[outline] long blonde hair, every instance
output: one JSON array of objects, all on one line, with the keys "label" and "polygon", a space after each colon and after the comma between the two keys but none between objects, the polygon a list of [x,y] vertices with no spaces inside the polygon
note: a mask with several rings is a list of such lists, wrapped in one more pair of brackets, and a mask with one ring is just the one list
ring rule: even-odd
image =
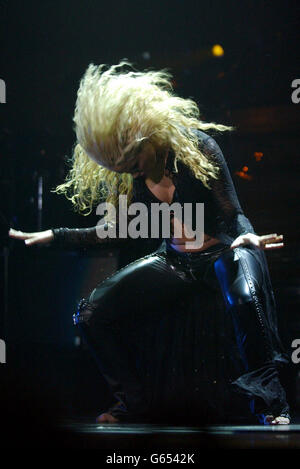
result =
[{"label": "long blonde hair", "polygon": [[191,169],[194,175],[209,189],[209,178],[218,179],[218,169],[198,147],[198,139],[193,129],[225,131],[234,129],[228,126],[212,123],[205,123],[200,120],[200,111],[195,101],[178,97],[173,93],[172,76],[165,70],[136,72],[130,62],[123,60],[117,65],[109,67],[103,64],[99,66],[93,64],[89,65],[82,79],[78,90],[74,116],[75,130],[77,139],[72,156],[68,161],[70,168],[64,183],[57,186],[52,192],[63,193],[72,203],[75,209],[85,215],[90,214],[94,205],[105,199],[117,208],[119,195],[123,194],[127,195],[129,204],[132,198],[133,180],[132,174],[112,172],[100,164],[113,165],[121,162],[144,141],[150,141],[155,148],[162,147],[171,148],[175,155],[175,167],[177,171],[176,161],[180,160]]}]

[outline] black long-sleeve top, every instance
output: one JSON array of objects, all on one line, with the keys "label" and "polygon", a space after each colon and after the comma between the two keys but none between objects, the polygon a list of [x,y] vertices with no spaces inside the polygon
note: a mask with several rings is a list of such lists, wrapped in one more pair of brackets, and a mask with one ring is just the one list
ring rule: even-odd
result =
[{"label": "black long-sleeve top", "polygon": [[[240,235],[248,233],[256,234],[251,223],[244,213],[239,202],[225,158],[219,146],[213,138],[202,131],[196,130],[201,151],[209,157],[210,161],[214,161],[221,168],[218,180],[210,178],[211,189],[206,188],[201,181],[196,178],[190,169],[181,160],[177,162],[178,173],[176,173],[174,165],[174,153],[170,151],[167,160],[166,168],[173,180],[175,190],[172,202],[187,203],[192,203],[194,209],[197,202],[204,202],[204,233],[218,239],[224,244],[229,245]],[[129,238],[100,238],[97,234],[98,227],[94,226],[90,228],[57,228],[53,229],[54,237],[54,244],[64,247],[86,247],[106,244],[107,245],[117,244],[126,242]],[[143,176],[133,179],[133,197],[132,202],[142,202],[150,208],[150,204],[160,202],[147,186]],[[103,224],[101,229],[106,229],[107,225]]]}]

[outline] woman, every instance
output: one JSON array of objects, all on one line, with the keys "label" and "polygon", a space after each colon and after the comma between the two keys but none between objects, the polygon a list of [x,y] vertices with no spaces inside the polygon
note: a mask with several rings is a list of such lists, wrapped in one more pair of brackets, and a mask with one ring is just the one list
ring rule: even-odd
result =
[{"label": "woman", "polygon": [[[264,250],[282,248],[284,236],[275,234],[257,235],[239,203],[224,156],[214,139],[206,134],[206,130],[223,131],[232,129],[223,125],[202,122],[199,118],[199,109],[194,101],[177,97],[173,93],[169,74],[164,71],[135,72],[127,69],[127,61],[107,69],[103,66],[89,66],[80,84],[78,92],[74,118],[77,140],[70,170],[65,183],[56,188],[56,192],[65,194],[79,211],[90,213],[94,205],[102,199],[120,211],[119,195],[127,196],[128,203],[141,202],[151,211],[154,205],[164,202],[169,205],[178,202],[184,213],[187,203],[193,203],[192,221],[185,224],[176,212],[171,219],[171,234],[166,236],[159,231],[160,247],[150,254],[131,263],[100,283],[86,299],[81,299],[74,321],[89,345],[98,362],[101,371],[119,403],[98,417],[99,423],[142,418],[148,411],[143,387],[134,364],[118,335],[115,324],[127,315],[133,306],[140,307],[140,313],[147,315],[149,301],[157,311],[184,298],[188,301],[189,293],[197,288],[197,282],[202,282],[223,295],[225,309],[231,314],[245,371],[231,384],[236,391],[252,399],[254,413],[266,424],[289,424],[290,418],[286,397],[278,376],[278,366],[285,361],[276,325],[276,308]],[[9,236],[24,240],[27,245],[52,242],[62,246],[91,245],[102,243],[125,243],[129,239],[120,237],[112,238],[100,236],[109,228],[118,228],[118,220],[109,211],[104,223],[88,229],[56,228],[36,233],[24,233],[10,229]],[[190,246],[194,239],[195,205],[204,202],[204,236],[202,245]],[[178,226],[184,227],[183,234],[178,236]],[[172,290],[172,301],[166,293]]]}]

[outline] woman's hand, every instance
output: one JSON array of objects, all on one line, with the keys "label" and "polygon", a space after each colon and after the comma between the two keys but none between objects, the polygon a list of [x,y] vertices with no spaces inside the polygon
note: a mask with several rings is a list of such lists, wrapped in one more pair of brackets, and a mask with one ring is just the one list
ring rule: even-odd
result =
[{"label": "woman's hand", "polygon": [[54,237],[53,232],[51,229],[39,232],[27,233],[10,228],[9,233],[8,231],[9,237],[17,239],[24,240],[25,243],[28,247],[28,245],[39,244],[48,243],[53,240]]},{"label": "woman's hand", "polygon": [[277,235],[277,233],[265,235],[260,236],[252,233],[246,233],[248,234],[241,235],[234,240],[230,247],[231,249],[248,244],[251,244],[263,250],[276,249],[284,247],[283,239],[283,235]]}]

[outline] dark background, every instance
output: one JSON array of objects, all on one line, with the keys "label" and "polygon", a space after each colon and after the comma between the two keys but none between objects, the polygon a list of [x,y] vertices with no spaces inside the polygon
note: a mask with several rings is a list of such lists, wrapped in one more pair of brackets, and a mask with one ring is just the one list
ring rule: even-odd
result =
[{"label": "dark background", "polygon": [[[142,254],[141,250],[121,253],[117,250],[59,252],[48,246],[26,248],[23,243],[7,238],[8,227],[29,231],[61,226],[76,227],[92,226],[98,221],[93,214],[86,217],[76,214],[66,199],[50,192],[67,175],[66,157],[70,157],[75,140],[72,119],[79,81],[90,62],[113,64],[126,57],[138,68],[168,68],[174,76],[174,89],[179,95],[197,100],[203,120],[236,125],[238,131],[216,138],[222,148],[229,165],[242,207],[259,234],[284,233],[285,247],[281,250],[267,253],[273,284],[279,307],[279,322],[285,345],[289,348],[292,340],[300,337],[299,312],[300,279],[298,270],[299,256],[299,104],[291,103],[292,81],[300,77],[299,62],[299,6],[293,1],[114,1],[0,1],[1,78],[6,82],[6,104],[0,104],[0,176],[2,261],[1,278],[4,291],[2,296],[1,337],[7,341],[7,364],[0,366],[6,377],[7,388],[18,402],[36,395],[43,409],[45,395],[62,414],[75,415],[81,412],[97,412],[110,397],[85,350],[77,346],[70,318],[77,303],[98,281],[120,266]],[[296,365],[291,365],[289,388],[292,404],[296,408]],[[37,213],[38,178],[43,181],[43,210]],[[214,44],[223,45],[224,57],[214,57],[210,51]],[[82,399],[82,393],[87,387],[89,396]]]}]

